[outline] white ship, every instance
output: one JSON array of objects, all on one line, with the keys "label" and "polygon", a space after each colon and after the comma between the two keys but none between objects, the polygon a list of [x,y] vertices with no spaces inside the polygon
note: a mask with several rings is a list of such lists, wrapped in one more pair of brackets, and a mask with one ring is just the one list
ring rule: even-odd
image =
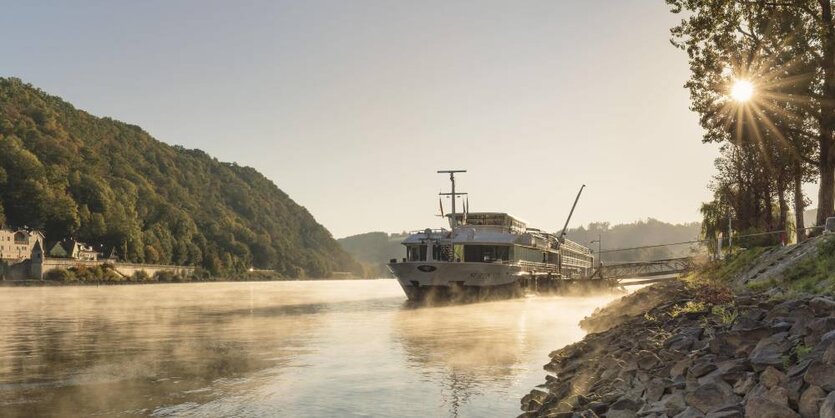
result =
[{"label": "white ship", "polygon": [[474,300],[521,296],[528,290],[555,288],[567,280],[586,279],[592,276],[594,261],[590,249],[565,238],[565,229],[558,235],[527,227],[526,223],[506,213],[494,212],[469,212],[467,207],[460,213],[456,212],[455,200],[466,193],[456,193],[454,174],[465,170],[445,170],[438,173],[449,173],[452,186],[451,193],[439,193],[452,199],[452,213],[442,215],[449,219],[449,229],[429,229],[411,233],[402,243],[406,248],[406,256],[400,260],[392,259],[387,265],[410,300],[424,300],[434,298]]}]

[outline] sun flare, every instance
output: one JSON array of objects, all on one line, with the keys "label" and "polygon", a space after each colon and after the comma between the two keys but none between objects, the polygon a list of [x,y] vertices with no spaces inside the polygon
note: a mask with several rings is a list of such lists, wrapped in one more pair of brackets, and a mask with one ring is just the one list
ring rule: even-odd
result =
[{"label": "sun flare", "polygon": [[746,102],[752,97],[754,90],[753,84],[749,81],[745,80],[737,80],[732,87],[731,91],[731,95],[733,99],[739,102]]}]

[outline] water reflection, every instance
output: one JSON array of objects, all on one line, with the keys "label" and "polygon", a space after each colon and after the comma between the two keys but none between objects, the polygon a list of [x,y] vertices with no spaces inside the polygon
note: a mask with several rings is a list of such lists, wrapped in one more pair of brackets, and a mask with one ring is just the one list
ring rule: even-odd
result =
[{"label": "water reflection", "polygon": [[29,288],[0,288],[0,314],[6,323],[0,332],[0,417],[120,415],[195,416],[458,416],[517,415],[519,398],[542,380],[548,351],[582,337],[576,321],[610,298],[535,298],[448,307],[408,309],[397,284],[390,280],[346,282],[227,283],[105,287]]},{"label": "water reflection", "polygon": [[[596,306],[606,303],[611,297],[594,298],[531,297],[523,299],[477,304],[424,309],[419,312],[404,310],[397,313],[393,322],[395,339],[405,350],[407,366],[425,375],[440,374],[435,378],[441,385],[443,402],[447,405],[450,416],[458,416],[462,407],[484,392],[486,381],[512,403],[520,399],[513,390],[522,375],[534,368],[539,369],[548,358],[541,355],[545,347],[555,348],[581,338],[583,334],[576,323]],[[490,414],[491,408],[476,408]],[[549,345],[555,341],[565,341],[561,344]]]}]

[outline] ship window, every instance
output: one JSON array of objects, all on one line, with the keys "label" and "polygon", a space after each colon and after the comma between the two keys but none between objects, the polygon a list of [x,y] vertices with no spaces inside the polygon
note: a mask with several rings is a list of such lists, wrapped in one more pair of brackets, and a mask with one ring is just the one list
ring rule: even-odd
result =
[{"label": "ship window", "polygon": [[464,247],[464,261],[469,262],[490,262],[505,261],[509,260],[509,246],[497,246],[475,245],[468,245]]},{"label": "ship window", "polygon": [[440,261],[452,261],[452,250],[451,246],[447,245],[433,245],[433,260]]},{"label": "ship window", "polygon": [[426,261],[427,249],[427,245],[416,245],[412,246],[407,246],[407,257],[408,261]]},{"label": "ship window", "polygon": [[534,262],[543,262],[544,255],[542,250],[534,249],[520,246],[516,246],[514,249],[514,259],[516,260]]},{"label": "ship window", "polygon": [[463,260],[464,260],[464,246],[462,245],[454,245],[454,261],[459,262]]}]

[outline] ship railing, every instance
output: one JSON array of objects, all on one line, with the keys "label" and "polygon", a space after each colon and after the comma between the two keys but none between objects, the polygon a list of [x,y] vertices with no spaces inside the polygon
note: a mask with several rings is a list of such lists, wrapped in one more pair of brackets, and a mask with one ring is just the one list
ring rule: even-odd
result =
[{"label": "ship railing", "polygon": [[[430,234],[434,235],[437,234],[441,235],[446,234],[451,231],[442,228],[438,228],[440,229],[430,229]],[[423,230],[417,230],[411,231],[407,234],[411,235],[420,234],[424,234],[426,233],[426,229],[421,229]]]},{"label": "ship railing", "polygon": [[532,267],[540,270],[547,271],[555,272],[559,270],[559,268],[557,265],[548,263],[536,262],[524,260],[501,260],[495,262],[507,265],[515,265],[527,267]]}]

